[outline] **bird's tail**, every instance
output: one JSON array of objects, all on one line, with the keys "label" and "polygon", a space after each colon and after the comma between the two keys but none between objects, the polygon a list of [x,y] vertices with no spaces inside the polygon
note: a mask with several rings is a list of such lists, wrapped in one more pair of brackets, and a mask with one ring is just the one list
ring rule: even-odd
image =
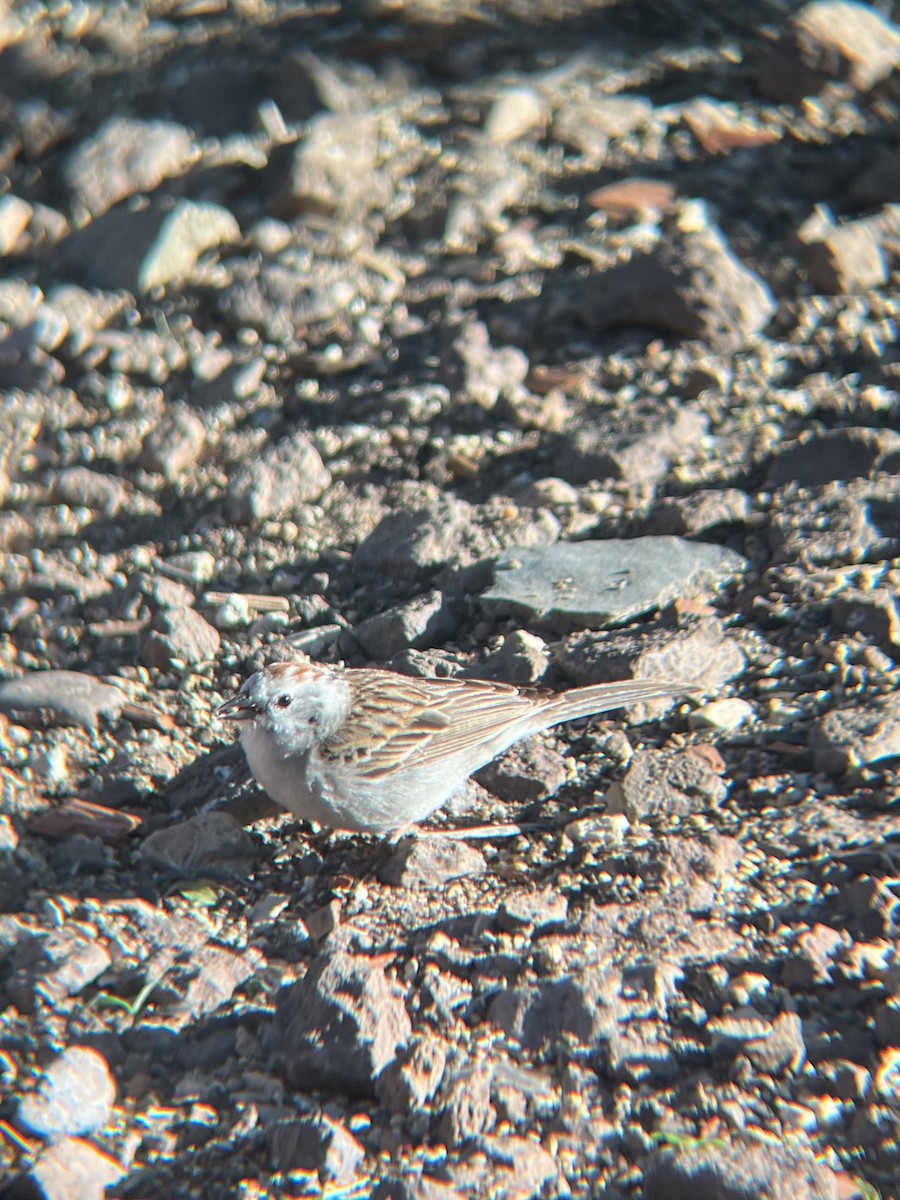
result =
[{"label": "bird's tail", "polygon": [[554,698],[545,716],[551,716],[553,725],[660,697],[674,696],[697,690],[697,685],[685,681],[647,678],[643,680],[631,680],[591,685],[575,689]]}]

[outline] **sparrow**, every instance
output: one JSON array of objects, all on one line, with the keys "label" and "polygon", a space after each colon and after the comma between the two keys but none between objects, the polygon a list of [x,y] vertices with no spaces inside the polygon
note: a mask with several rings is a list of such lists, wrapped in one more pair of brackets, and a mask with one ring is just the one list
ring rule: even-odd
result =
[{"label": "sparrow", "polygon": [[387,835],[420,822],[436,811],[464,785],[467,778],[517,741],[562,723],[638,702],[692,690],[689,684],[657,678],[590,685],[559,694],[532,692],[501,683],[459,678],[414,678],[377,668],[346,669],[305,660],[270,664],[247,679],[239,691],[217,709],[219,718],[240,724],[242,745],[254,778],[273,800],[303,819],[328,828]]}]

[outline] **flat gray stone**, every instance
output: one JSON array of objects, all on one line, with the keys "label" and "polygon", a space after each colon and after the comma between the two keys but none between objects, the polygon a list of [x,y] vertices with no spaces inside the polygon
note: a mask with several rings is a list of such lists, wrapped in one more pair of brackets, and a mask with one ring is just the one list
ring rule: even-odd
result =
[{"label": "flat gray stone", "polygon": [[643,614],[662,607],[678,597],[690,596],[724,583],[745,569],[746,559],[722,546],[687,541],[676,537],[647,537],[635,539],[615,539],[598,542],[560,543],[534,549],[513,550],[496,564],[494,584],[480,599],[488,613],[517,615],[561,633],[581,628],[605,628],[623,625]]},{"label": "flat gray stone", "polygon": [[20,722],[48,721],[66,725],[79,725],[91,728],[96,727],[101,717],[110,720],[118,719],[126,700],[124,694],[115,687],[84,673],[63,670],[34,671],[21,677],[0,683],[0,711]]}]

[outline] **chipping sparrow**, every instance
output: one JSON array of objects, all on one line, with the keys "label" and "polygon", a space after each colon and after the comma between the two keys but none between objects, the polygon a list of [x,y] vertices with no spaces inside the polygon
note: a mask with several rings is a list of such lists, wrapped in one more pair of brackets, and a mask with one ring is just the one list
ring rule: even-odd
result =
[{"label": "chipping sparrow", "polygon": [[381,669],[343,669],[306,661],[271,664],[249,678],[238,692],[217,710],[220,718],[242,723],[241,740],[252,773],[271,798],[301,818],[330,828],[386,834],[423,820],[444,804],[465,782],[468,776],[520,739],[561,723],[644,700],[691,690],[687,684],[659,679],[623,681],[582,687],[563,694],[529,693],[508,685],[462,678],[412,678]]}]

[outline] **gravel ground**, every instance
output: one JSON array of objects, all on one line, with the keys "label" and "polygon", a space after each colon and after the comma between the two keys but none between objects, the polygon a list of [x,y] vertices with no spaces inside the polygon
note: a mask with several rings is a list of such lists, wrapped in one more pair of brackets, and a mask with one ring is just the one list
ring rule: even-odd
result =
[{"label": "gravel ground", "polygon": [[[0,13],[0,1188],[5,1199],[369,1196],[390,1200],[552,1196],[710,1200],[889,1200],[900,1172],[900,697],[900,352],[900,25],[898,5],[534,0],[320,4],[257,0],[5,1]],[[646,674],[691,675],[697,694],[566,726],[512,749],[414,837],[392,844],[309,829],[262,797],[214,709],[254,668],[301,654],[354,667],[376,662],[413,675],[461,674],[555,689]]]}]

